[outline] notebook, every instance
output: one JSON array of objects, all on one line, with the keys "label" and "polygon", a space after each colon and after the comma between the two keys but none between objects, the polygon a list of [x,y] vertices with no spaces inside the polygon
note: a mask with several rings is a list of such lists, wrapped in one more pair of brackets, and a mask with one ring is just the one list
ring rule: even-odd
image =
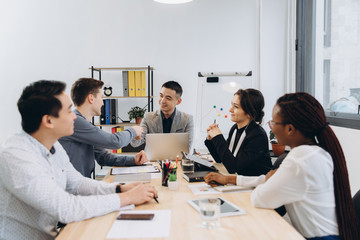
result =
[{"label": "notebook", "polygon": [[191,182],[200,182],[204,181],[204,176],[205,176],[211,172],[209,171],[197,171],[199,172],[189,173],[183,173],[183,177],[186,181]]},{"label": "notebook", "polygon": [[146,144],[145,151],[150,161],[151,160],[160,160],[169,159],[176,160],[178,154],[180,160],[182,156],[181,152],[189,153],[189,133],[152,133],[146,135]]}]

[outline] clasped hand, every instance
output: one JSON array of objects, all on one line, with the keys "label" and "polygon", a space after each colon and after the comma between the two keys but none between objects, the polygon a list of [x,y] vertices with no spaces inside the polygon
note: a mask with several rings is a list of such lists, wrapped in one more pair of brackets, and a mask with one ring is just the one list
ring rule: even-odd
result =
[{"label": "clasped hand", "polygon": [[207,129],[207,139],[210,140],[214,137],[218,135],[222,134],[222,133],[219,128],[217,124],[214,123],[210,125]]}]

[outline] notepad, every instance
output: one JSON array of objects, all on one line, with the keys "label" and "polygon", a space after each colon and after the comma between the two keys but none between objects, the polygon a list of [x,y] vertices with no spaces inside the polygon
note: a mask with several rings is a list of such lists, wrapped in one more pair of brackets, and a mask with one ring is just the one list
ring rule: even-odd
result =
[{"label": "notepad", "polygon": [[225,192],[240,191],[249,191],[253,190],[253,187],[246,187],[234,185],[226,185],[222,186],[218,186],[214,187],[214,189],[221,192]]}]

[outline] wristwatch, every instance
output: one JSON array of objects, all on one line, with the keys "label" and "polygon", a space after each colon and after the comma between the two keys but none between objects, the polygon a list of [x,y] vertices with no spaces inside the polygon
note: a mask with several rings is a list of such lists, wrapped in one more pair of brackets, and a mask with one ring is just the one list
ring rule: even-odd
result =
[{"label": "wristwatch", "polygon": [[116,192],[117,193],[121,193],[121,184],[117,184],[119,185],[116,185],[116,190],[115,188]]}]

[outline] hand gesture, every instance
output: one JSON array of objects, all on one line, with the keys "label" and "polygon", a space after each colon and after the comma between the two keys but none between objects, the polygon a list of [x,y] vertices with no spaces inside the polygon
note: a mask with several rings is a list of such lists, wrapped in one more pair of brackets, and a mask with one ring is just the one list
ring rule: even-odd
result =
[{"label": "hand gesture", "polygon": [[137,140],[140,140],[143,132],[143,128],[139,126],[134,126],[132,127],[136,132],[136,137],[133,139]]},{"label": "hand gesture", "polygon": [[149,161],[147,156],[145,152],[146,151],[141,150],[140,152],[135,155],[134,161],[136,165],[141,165]]},{"label": "hand gesture", "polygon": [[131,204],[139,205],[143,203],[148,202],[154,198],[157,195],[154,187],[149,184],[139,184],[128,191],[123,193],[118,194],[120,198],[121,206],[123,206]]},{"label": "hand gesture", "polygon": [[222,134],[217,124],[214,123],[210,125],[207,129],[207,139],[210,140],[214,137],[218,135]]},{"label": "hand gesture", "polygon": [[121,185],[121,192],[125,192],[130,190],[135,187],[143,183],[141,182],[133,182],[135,183],[124,184],[126,185]]},{"label": "hand gesture", "polygon": [[226,176],[223,175],[219,173],[212,172],[208,174],[204,177],[205,182],[211,186],[213,186],[211,187],[217,186],[221,184],[222,185],[226,185],[228,183],[227,180]]}]

